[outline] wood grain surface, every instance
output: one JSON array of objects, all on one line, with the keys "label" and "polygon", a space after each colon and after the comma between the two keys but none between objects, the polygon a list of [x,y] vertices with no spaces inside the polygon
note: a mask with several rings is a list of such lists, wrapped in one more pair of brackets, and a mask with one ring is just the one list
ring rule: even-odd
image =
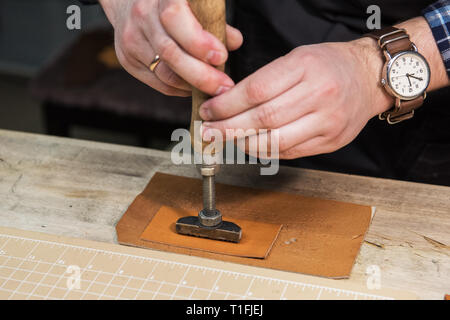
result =
[{"label": "wood grain surface", "polygon": [[[156,171],[188,177],[199,177],[195,166],[171,164],[170,153],[146,149],[45,136],[0,130],[0,226],[10,227],[112,243],[116,242],[115,225],[132,201],[144,188]],[[351,275],[351,280],[364,284],[369,280],[367,270],[373,270],[372,266],[379,266],[381,273],[381,286],[412,291],[422,298],[441,299],[450,291],[450,188],[446,187],[283,167],[277,176],[260,176],[258,166],[229,165],[223,166],[217,180],[222,183],[295,193],[304,195],[374,206],[377,210]]]}]

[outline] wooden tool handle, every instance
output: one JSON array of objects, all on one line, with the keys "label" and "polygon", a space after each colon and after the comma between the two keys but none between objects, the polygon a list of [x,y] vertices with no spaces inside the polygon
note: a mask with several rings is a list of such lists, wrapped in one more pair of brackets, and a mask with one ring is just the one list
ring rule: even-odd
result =
[{"label": "wooden tool handle", "polygon": [[[225,0],[188,0],[192,11],[205,30],[211,33],[225,44],[226,44],[226,9]],[[199,106],[209,98],[209,96],[195,88],[193,88],[192,95],[192,111],[190,131],[192,144],[195,152],[202,152],[205,145],[202,140],[201,134],[198,132],[196,136],[194,133],[194,121],[202,121],[199,115]],[[224,72],[225,65],[222,65],[216,68]]]}]

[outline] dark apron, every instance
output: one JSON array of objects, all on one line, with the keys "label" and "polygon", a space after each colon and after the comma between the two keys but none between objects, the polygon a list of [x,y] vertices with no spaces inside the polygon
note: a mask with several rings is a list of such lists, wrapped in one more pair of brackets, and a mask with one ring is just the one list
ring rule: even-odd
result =
[{"label": "dark apron", "polygon": [[[238,0],[233,3],[232,23],[242,31],[245,39],[243,47],[231,55],[230,63],[233,80],[238,81],[275,59],[286,54],[298,46],[324,42],[345,41],[354,39],[369,31],[366,27],[366,19],[370,16],[366,12],[368,6],[374,4],[380,6],[382,26],[391,25],[403,20],[421,15],[421,10],[434,1],[388,0],[383,1],[365,0],[336,1],[330,0]],[[282,162],[286,165],[348,173],[450,185],[450,90],[447,88],[430,94],[422,107],[418,109],[414,118],[392,126],[375,118],[371,120],[355,140],[345,147],[333,153]]]}]

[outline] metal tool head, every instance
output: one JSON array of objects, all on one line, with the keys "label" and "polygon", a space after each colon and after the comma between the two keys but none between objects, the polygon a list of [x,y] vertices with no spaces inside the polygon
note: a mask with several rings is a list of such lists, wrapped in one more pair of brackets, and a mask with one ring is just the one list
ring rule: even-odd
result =
[{"label": "metal tool head", "polygon": [[216,226],[207,226],[203,225],[200,221],[200,217],[196,216],[188,216],[179,219],[176,224],[176,229],[177,233],[186,235],[212,239],[217,240],[234,242],[236,243],[240,241],[242,235],[242,231],[240,227],[232,222],[226,221],[222,221]]},{"label": "metal tool head", "polygon": [[199,213],[197,217],[189,216],[181,218],[176,222],[176,232],[180,234],[218,240],[234,242],[239,242],[242,235],[242,231],[240,227],[232,222],[222,221],[222,215],[215,205],[215,174],[218,172],[219,166],[215,165],[209,165],[203,164],[200,168],[200,172],[203,178],[203,208]]}]

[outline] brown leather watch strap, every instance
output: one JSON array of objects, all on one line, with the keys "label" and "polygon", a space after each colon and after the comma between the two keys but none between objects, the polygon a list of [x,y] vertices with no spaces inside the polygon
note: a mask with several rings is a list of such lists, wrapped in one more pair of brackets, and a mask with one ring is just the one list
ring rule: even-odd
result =
[{"label": "brown leather watch strap", "polygon": [[412,118],[414,114],[414,110],[418,109],[422,105],[424,101],[424,96],[420,96],[412,100],[403,100],[396,106],[380,115],[380,119],[389,121],[388,123],[392,124],[408,119]]},{"label": "brown leather watch strap", "polygon": [[393,42],[389,43],[386,44],[385,47],[388,52],[392,55],[394,55],[400,52],[409,50],[413,49],[412,44],[412,43],[408,38],[404,38]]},{"label": "brown leather watch strap", "polygon": [[413,45],[409,38],[409,36],[404,29],[400,29],[395,27],[387,27],[387,28],[376,30],[366,35],[377,40],[381,48],[387,50],[390,55],[392,56],[400,52],[414,49],[413,48]]}]

